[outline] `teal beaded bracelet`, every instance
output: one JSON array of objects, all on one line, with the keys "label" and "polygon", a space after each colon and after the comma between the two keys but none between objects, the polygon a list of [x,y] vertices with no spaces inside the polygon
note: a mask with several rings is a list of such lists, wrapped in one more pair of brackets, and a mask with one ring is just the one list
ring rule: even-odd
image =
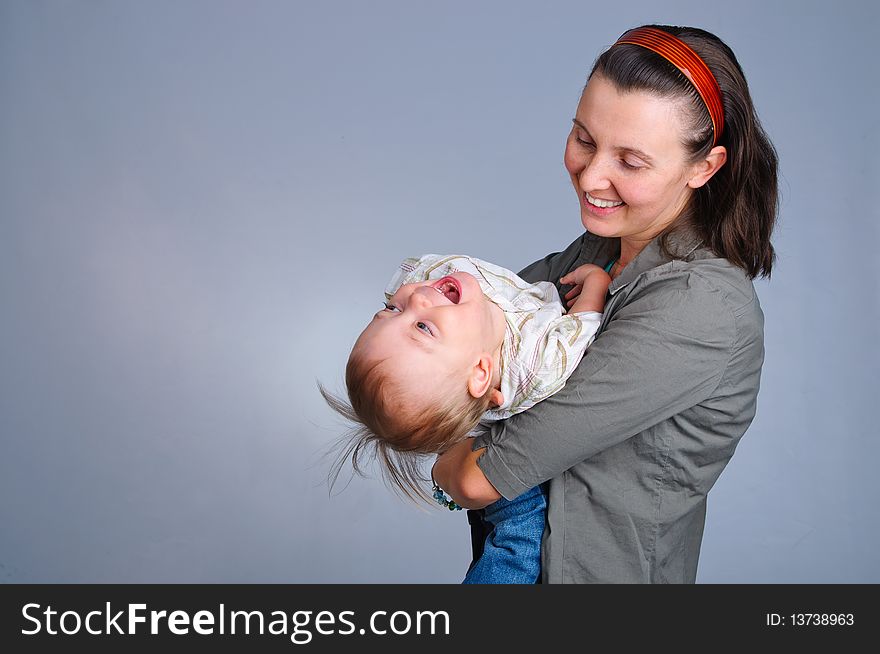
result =
[{"label": "teal beaded bracelet", "polygon": [[458,510],[462,510],[462,507],[456,503],[451,498],[447,498],[443,490],[434,482],[433,489],[433,498],[436,500],[438,504],[447,508],[451,511]]}]

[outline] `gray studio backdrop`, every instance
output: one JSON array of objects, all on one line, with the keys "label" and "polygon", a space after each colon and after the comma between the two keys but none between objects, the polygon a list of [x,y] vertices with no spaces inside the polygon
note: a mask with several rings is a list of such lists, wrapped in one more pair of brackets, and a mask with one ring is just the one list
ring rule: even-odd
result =
[{"label": "gray studio backdrop", "polygon": [[766,318],[766,359],[758,415],[710,497],[699,582],[879,582],[877,485],[878,253],[877,3],[865,1],[811,2],[448,2],[2,1],[0,14],[0,582],[459,582],[470,557],[465,515],[416,508],[395,498],[377,479],[357,479],[329,494],[321,455],[343,427],[317,395],[316,379],[339,391],[349,347],[378,304],[387,279],[402,256],[430,252],[467,252],[517,269],[569,243],[581,231],[577,203],[562,164],[563,145],[587,71],[596,55],[626,29],[648,21],[699,25],[719,34],[736,50],[750,82],[757,108],[781,155],[783,204],[774,279],[757,283]]}]

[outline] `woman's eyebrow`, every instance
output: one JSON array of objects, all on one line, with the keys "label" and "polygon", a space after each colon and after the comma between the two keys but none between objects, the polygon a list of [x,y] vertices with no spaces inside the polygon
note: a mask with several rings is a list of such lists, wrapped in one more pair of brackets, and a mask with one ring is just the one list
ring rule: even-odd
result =
[{"label": "woman's eyebrow", "polygon": [[[647,163],[653,162],[653,158],[643,151],[637,148],[626,146],[615,146],[615,149],[619,151],[629,152],[641,158]],[[582,129],[588,134],[590,134],[590,132],[583,123],[580,122],[577,118],[573,118],[573,123]]]}]

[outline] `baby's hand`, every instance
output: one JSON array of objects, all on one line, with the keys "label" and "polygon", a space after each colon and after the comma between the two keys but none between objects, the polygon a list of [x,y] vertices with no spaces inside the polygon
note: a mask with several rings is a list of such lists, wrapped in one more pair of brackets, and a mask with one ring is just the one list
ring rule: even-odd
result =
[{"label": "baby's hand", "polygon": [[590,311],[603,312],[608,287],[611,282],[610,275],[600,267],[592,264],[584,264],[559,279],[560,283],[575,286],[564,296],[564,302],[569,309],[569,313],[585,312]]}]

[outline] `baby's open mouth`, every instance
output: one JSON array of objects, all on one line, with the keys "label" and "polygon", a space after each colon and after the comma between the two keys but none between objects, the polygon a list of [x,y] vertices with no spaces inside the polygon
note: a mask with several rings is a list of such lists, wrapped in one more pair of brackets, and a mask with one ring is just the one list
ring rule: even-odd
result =
[{"label": "baby's open mouth", "polygon": [[454,304],[458,304],[461,298],[461,288],[459,282],[452,277],[444,277],[431,286]]}]

